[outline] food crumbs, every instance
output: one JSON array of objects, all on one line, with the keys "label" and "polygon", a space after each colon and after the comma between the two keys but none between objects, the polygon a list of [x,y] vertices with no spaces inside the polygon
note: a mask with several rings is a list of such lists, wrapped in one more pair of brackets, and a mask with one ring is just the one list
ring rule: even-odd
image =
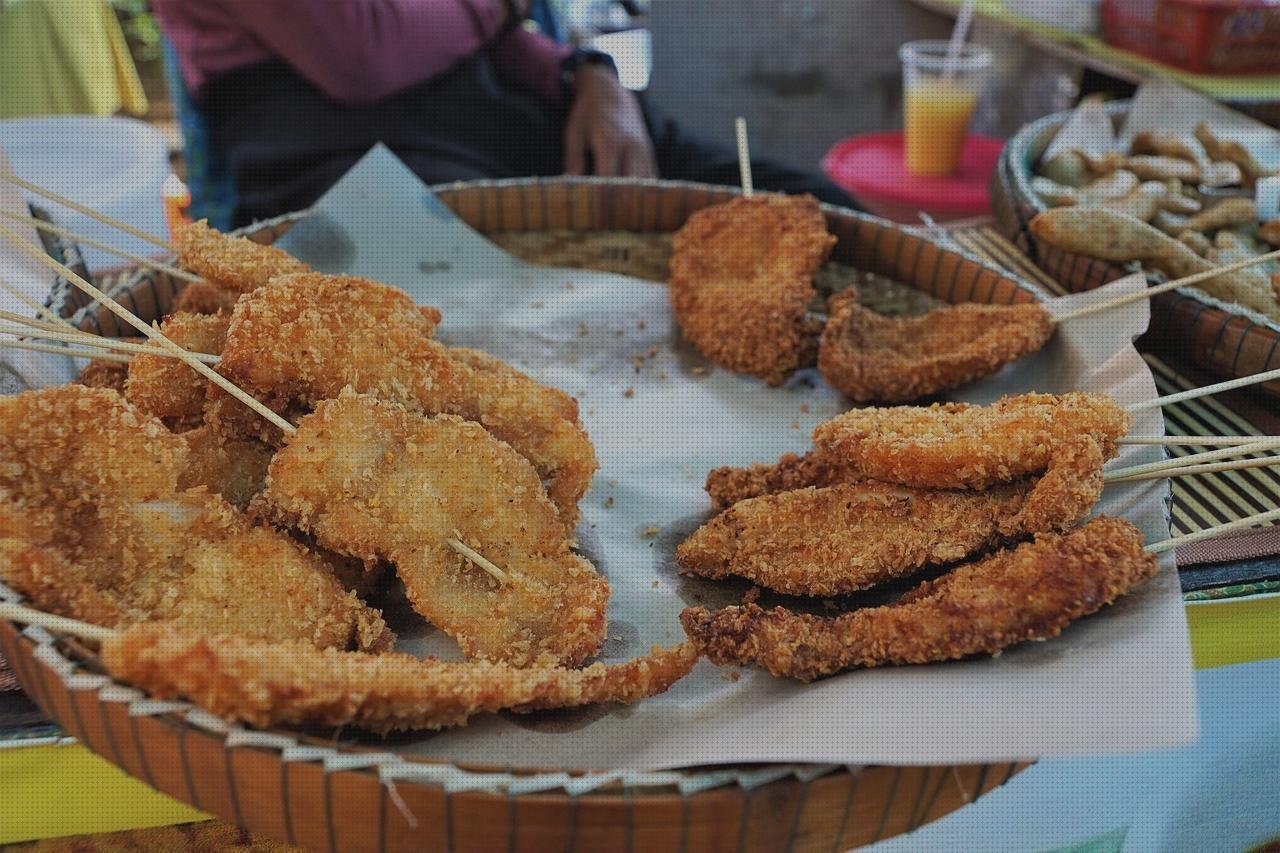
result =
[{"label": "food crumbs", "polygon": [[707,374],[707,368],[703,366],[696,366],[691,369],[691,374],[697,376],[701,376]]},{"label": "food crumbs", "polygon": [[800,429],[800,424],[798,420],[793,420],[790,425],[791,429],[796,430]]},{"label": "food crumbs", "polygon": [[657,580],[653,580],[655,581],[652,581],[651,587],[655,589],[659,588],[659,581]]},{"label": "food crumbs", "polygon": [[660,527],[651,525],[645,528],[642,535],[646,538],[652,538],[657,536],[660,531]]},{"label": "food crumbs", "polygon": [[638,320],[636,325],[638,330],[644,330],[646,327],[646,321],[643,319]]},{"label": "food crumbs", "polygon": [[539,300],[531,303],[530,306],[533,309],[540,309],[544,308],[545,304],[543,301]]},{"label": "food crumbs", "polygon": [[635,393],[634,388],[628,387],[623,391],[623,396],[628,399],[633,398]]},{"label": "food crumbs", "polygon": [[613,496],[610,496],[605,499],[604,506],[606,508],[611,508],[614,506],[615,500]]},{"label": "food crumbs", "polygon": [[735,670],[730,673],[730,680],[735,683],[738,682],[741,676],[740,671]]},{"label": "food crumbs", "polygon": [[585,337],[588,335],[589,331],[588,325],[584,322],[580,322],[578,326],[578,335],[581,337]]},{"label": "food crumbs", "polygon": [[802,403],[800,406],[801,413],[806,413],[806,414],[810,412],[810,406],[806,403]]}]

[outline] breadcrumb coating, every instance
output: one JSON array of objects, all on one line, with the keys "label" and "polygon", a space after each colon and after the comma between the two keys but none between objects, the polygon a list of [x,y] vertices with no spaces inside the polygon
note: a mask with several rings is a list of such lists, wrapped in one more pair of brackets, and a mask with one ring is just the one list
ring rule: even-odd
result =
[{"label": "breadcrumb coating", "polygon": [[171,307],[171,313],[214,314],[231,311],[240,295],[239,291],[223,286],[211,281],[202,281],[189,284],[178,292]]},{"label": "breadcrumb coating", "polygon": [[674,236],[669,288],[675,315],[683,334],[706,358],[728,369],[760,378],[772,385],[781,384],[794,370],[813,364],[821,323],[807,316],[807,306],[816,295],[812,279],[827,258],[837,239],[828,233],[819,202],[811,196],[758,195],[751,198],[742,197],[695,212]]},{"label": "breadcrumb coating", "polygon": [[519,669],[508,664],[483,661],[445,662],[395,653],[376,655],[316,649],[301,643],[261,643],[238,637],[190,635],[159,623],[136,626],[102,644],[101,657],[110,674],[158,698],[185,698],[228,720],[263,727],[278,725],[356,726],[381,732],[404,729],[437,729],[462,724],[475,714],[506,709],[525,711],[611,702],[629,704],[663,692],[690,671],[698,656],[691,643],[667,649],[654,648],[651,655],[611,666],[598,663],[584,669],[543,668]]},{"label": "breadcrumb coating", "polygon": [[1098,445],[1105,461],[1117,455],[1117,440],[1128,432],[1132,418],[1107,395],[1075,392],[1059,395],[1034,393],[1007,396],[990,405],[947,403],[928,406],[854,409],[818,426],[812,434],[819,450],[850,465],[867,478],[926,488],[983,488],[1046,470],[1063,442],[1076,435],[1089,435]]},{"label": "breadcrumb coating", "polygon": [[705,487],[717,511],[725,509],[743,500],[809,487],[822,487],[845,483],[859,482],[864,479],[854,468],[814,449],[802,455],[790,453],[784,454],[777,463],[756,463],[747,467],[720,467],[709,472]]},{"label": "breadcrumb coating", "polygon": [[181,266],[224,288],[241,293],[249,292],[263,286],[278,275],[309,272],[310,267],[277,247],[258,243],[243,237],[221,233],[209,227],[206,220],[175,225],[173,240]]},{"label": "breadcrumb coating", "polygon": [[940,307],[922,316],[899,318],[880,315],[859,305],[856,292],[851,289],[834,295],[829,303],[829,317],[821,338],[818,367],[829,384],[856,401],[906,402],[955,388],[995,373],[1007,364],[1042,348],[1053,334],[1054,326],[1047,312],[1039,304],[997,305],[963,304]]},{"label": "breadcrumb coating", "polygon": [[[211,384],[182,360],[168,356],[139,354],[130,361],[124,392],[126,399],[141,411],[158,418],[176,432],[199,426],[203,421],[203,413]],[[216,355],[222,352],[230,319],[227,314],[207,315],[180,313],[171,315],[159,324],[159,330],[172,341],[188,351]]]},{"label": "breadcrumb coating", "polygon": [[[447,414],[428,418],[391,403],[348,391],[320,403],[272,460],[265,498],[282,520],[315,536],[321,546],[368,561],[385,560],[394,563],[415,611],[456,639],[466,655],[522,666],[552,662],[574,666],[594,654],[603,642],[609,585],[588,562],[571,551],[569,537],[530,463],[479,425]],[[501,568],[508,580],[502,583],[445,544],[450,537],[461,541]]]},{"label": "breadcrumb coating", "polygon": [[123,362],[91,360],[77,376],[75,382],[86,387],[111,389],[123,394],[129,365]]},{"label": "breadcrumb coating", "polygon": [[852,668],[945,661],[981,654],[992,655],[1018,643],[1055,637],[1069,624],[1104,607],[1156,575],[1157,559],[1144,551],[1141,533],[1128,521],[1102,516],[1068,533],[1040,533],[1035,540],[964,565],[938,579],[924,582],[894,604],[857,610],[832,618],[796,613],[779,607],[768,610],[752,604],[712,611],[702,607],[685,609],[680,618],[688,635],[713,662],[722,665],[760,665],[776,676],[808,681]]}]

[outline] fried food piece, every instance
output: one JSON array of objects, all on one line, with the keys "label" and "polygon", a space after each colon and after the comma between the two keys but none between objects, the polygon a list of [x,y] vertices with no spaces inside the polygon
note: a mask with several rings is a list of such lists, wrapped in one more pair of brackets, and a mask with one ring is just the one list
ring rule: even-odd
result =
[{"label": "fried food piece", "polygon": [[[529,460],[542,478],[568,529],[577,524],[578,502],[589,488],[597,463],[591,442],[576,419],[576,405],[570,405],[562,393],[542,386],[510,367],[496,368],[495,361],[465,350],[458,356],[430,336],[440,315],[424,313],[401,291],[360,278],[314,274],[284,277],[240,300],[235,310],[219,370],[247,391],[278,410],[309,409],[349,387],[428,415],[450,414],[478,422]],[[261,435],[271,441],[271,429]]]},{"label": "fried food piece", "polygon": [[1134,135],[1131,141],[1129,153],[1133,155],[1158,155],[1191,161],[1202,168],[1206,168],[1210,161],[1201,143],[1191,134],[1160,133],[1152,131],[1140,131]]},{"label": "fried food piece", "polygon": [[211,281],[202,281],[189,284],[176,295],[170,313],[215,314],[231,311],[241,292]]},{"label": "fried food piece", "polygon": [[1242,175],[1242,185],[1247,189],[1251,190],[1255,188],[1258,179],[1276,174],[1273,170],[1268,169],[1256,160],[1246,147],[1237,141],[1218,137],[1203,121],[1195,128],[1195,137],[1202,145],[1209,157],[1217,161],[1227,161],[1235,164],[1240,168]]},{"label": "fried food piece", "polygon": [[698,656],[690,643],[654,651],[648,656],[610,666],[598,663],[581,670],[557,668],[518,669],[507,664],[480,661],[446,662],[394,653],[378,655],[320,650],[298,643],[263,643],[229,636],[195,637],[162,624],[140,625],[103,642],[100,656],[111,675],[159,698],[185,698],[224,718],[264,728],[275,725],[357,726],[383,733],[403,729],[438,729],[464,723],[475,714],[506,709],[525,711],[615,702],[629,704],[663,692],[690,671]]},{"label": "fried food piece", "polygon": [[251,500],[265,488],[267,472],[274,450],[268,445],[255,439],[230,437],[205,424],[182,434],[187,447],[187,462],[178,480],[178,488],[184,490],[201,486],[222,497],[239,510],[247,509]]},{"label": "fried food piece", "polygon": [[746,499],[809,487],[824,487],[842,483],[854,483],[865,479],[857,470],[839,460],[815,450],[801,455],[789,453],[783,455],[776,464],[756,463],[748,467],[720,467],[709,472],[705,486],[715,509],[719,511]]},{"label": "fried food piece", "polygon": [[1240,225],[1251,224],[1257,221],[1257,207],[1253,199],[1240,197],[1224,199],[1215,204],[1188,218],[1182,226],[1187,230],[1211,233],[1224,228],[1230,228]]},{"label": "fried food piece", "polygon": [[1274,247],[1280,247],[1280,218],[1267,221],[1259,227],[1259,238]]},{"label": "fried food piece", "polygon": [[76,378],[75,382],[86,387],[111,389],[123,394],[129,365],[124,362],[97,360],[91,360]]},{"label": "fried food piece", "polygon": [[[130,363],[124,392],[127,400],[142,411],[160,419],[174,431],[182,431],[199,426],[203,421],[203,413],[210,383],[180,359],[158,355],[138,354]],[[222,351],[230,319],[228,315],[172,314],[160,324],[159,329],[170,340],[189,351],[217,355]]]},{"label": "fried food piece", "polygon": [[6,581],[45,610],[113,627],[159,618],[175,620],[194,631],[236,633],[263,639],[301,639],[321,646],[383,648],[393,639],[378,613],[344,591],[321,562],[275,531],[254,526],[222,499],[198,489],[182,493],[176,486],[186,464],[185,441],[130,405],[115,392],[71,385],[0,399],[0,572]]},{"label": "fried food piece", "polygon": [[749,499],[738,503],[702,527],[677,547],[676,558],[684,570],[713,580],[736,574],[770,590],[796,595],[833,596],[869,588],[927,567],[965,559],[996,544],[1006,544],[1034,533],[1068,529],[1084,518],[1102,494],[1102,451],[1089,436],[1077,436],[1064,446],[1042,478],[997,486],[985,491],[916,489],[872,481],[802,489]]},{"label": "fried food piece", "polygon": [[280,249],[252,241],[246,238],[221,233],[209,227],[206,220],[177,225],[174,230],[174,243],[181,266],[224,288],[241,293],[246,293],[259,288],[278,275],[309,272],[310,267]]},{"label": "fried food piece", "polygon": [[832,457],[841,459],[867,478],[924,488],[982,488],[1048,470],[1054,455],[1073,437],[1086,434],[1097,443],[1104,459],[1115,458],[1118,439],[1127,433],[1132,418],[1107,395],[1072,392],[1064,395],[1040,394],[1009,395],[988,406],[949,402],[930,406],[854,409],[820,425],[814,431],[815,445]]},{"label": "fried food piece", "polygon": [[829,318],[821,339],[818,366],[827,382],[856,401],[904,402],[951,389],[998,372],[1005,364],[1041,349],[1053,334],[1054,324],[1040,304],[996,305],[962,304],[938,308],[923,316],[899,318],[883,316],[858,305],[856,293],[845,292],[834,295],[829,303]]},{"label": "fried food piece", "polygon": [[[466,655],[524,666],[551,662],[575,666],[596,652],[604,639],[609,586],[591,564],[571,551],[568,535],[528,461],[477,424],[446,415],[428,418],[372,397],[345,392],[337,398],[321,402],[272,460],[265,499],[284,521],[311,534],[326,548],[368,561],[386,560],[394,564],[415,610],[457,640]],[[460,540],[500,567],[508,577],[503,583],[461,556],[444,541],[449,538]]]},{"label": "fried food piece", "polygon": [[[1155,228],[1130,216],[1099,208],[1075,208],[1052,208],[1031,219],[1029,229],[1038,240],[1062,250],[1115,262],[1139,261],[1174,278],[1178,278],[1215,269],[1214,265],[1184,244]],[[1254,279],[1239,272],[1224,274],[1196,284],[1196,288],[1223,301],[1236,303],[1270,318],[1280,320],[1280,305],[1268,288],[1259,287]]]},{"label": "fried food piece", "polygon": [[688,635],[713,662],[722,665],[758,664],[776,675],[808,681],[855,667],[938,662],[982,654],[992,655],[1018,643],[1055,637],[1069,624],[1104,607],[1156,575],[1157,559],[1144,551],[1141,532],[1124,520],[1102,516],[1066,534],[1046,533],[1029,542],[960,567],[936,580],[925,582],[891,605],[856,610],[831,619],[779,609],[766,610],[753,604],[710,611],[702,607],[685,609],[680,618]]},{"label": "fried food piece", "polygon": [[812,281],[837,239],[828,233],[818,201],[811,196],[744,196],[695,212],[673,238],[670,292],[675,315],[683,334],[705,357],[731,370],[760,378],[772,385],[781,384],[794,370],[812,364],[819,325],[806,317],[806,307],[816,294]]}]

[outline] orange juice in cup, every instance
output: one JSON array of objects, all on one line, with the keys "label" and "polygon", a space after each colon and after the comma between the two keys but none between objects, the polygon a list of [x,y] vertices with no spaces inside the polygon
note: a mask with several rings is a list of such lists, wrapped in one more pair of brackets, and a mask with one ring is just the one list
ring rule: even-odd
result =
[{"label": "orange juice in cup", "polygon": [[904,71],[904,114],[905,166],[910,173],[927,176],[946,176],[954,172],[968,132],[968,127],[980,95],[984,76],[993,59],[989,50],[969,45],[962,46],[952,61],[947,58],[948,42],[928,40],[904,44],[899,51]]}]

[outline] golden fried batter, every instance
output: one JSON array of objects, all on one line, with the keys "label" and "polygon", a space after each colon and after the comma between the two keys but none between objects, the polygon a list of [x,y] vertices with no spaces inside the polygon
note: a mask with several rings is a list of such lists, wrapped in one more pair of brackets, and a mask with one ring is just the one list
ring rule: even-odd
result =
[{"label": "golden fried batter", "polygon": [[380,732],[404,729],[438,729],[464,723],[475,714],[508,709],[523,711],[615,702],[629,704],[663,692],[690,671],[698,656],[690,643],[667,649],[654,648],[651,655],[611,666],[598,663],[584,669],[541,668],[523,669],[489,661],[447,662],[394,653],[378,655],[321,650],[299,643],[260,643],[236,637],[190,635],[161,624],[140,625],[102,643],[101,659],[111,674],[157,698],[185,698],[222,717],[260,727],[279,725],[358,726]]},{"label": "golden fried batter", "polygon": [[[139,354],[130,363],[124,392],[126,399],[143,412],[158,418],[176,432],[201,425],[210,383],[183,361],[169,356]],[[230,318],[226,315],[180,314],[171,314],[159,326],[160,331],[173,342],[189,351],[217,355],[222,351]]]},{"label": "golden fried batter", "polygon": [[344,591],[320,561],[274,530],[254,527],[222,499],[199,489],[183,492],[176,487],[186,463],[185,442],[108,390],[71,385],[0,399],[0,575],[42,609],[112,627],[157,618],[172,619],[195,631],[237,633],[262,639],[301,639],[321,646],[384,648],[393,638],[378,614]]},{"label": "golden fried batter", "polygon": [[854,409],[818,426],[813,433],[815,445],[830,456],[841,459],[868,478],[925,488],[982,488],[1046,470],[1054,453],[1069,436],[1088,435],[1099,444],[1105,461],[1117,455],[1116,441],[1130,429],[1131,417],[1107,395],[1073,392],[1061,395],[1037,394],[1009,395],[988,406],[951,402],[924,407],[902,407]]},{"label": "golden fried batter", "polygon": [[123,393],[128,370],[128,363],[102,360],[91,360],[75,379],[78,384],[95,388],[106,388]]},{"label": "golden fried batter", "polygon": [[430,415],[446,413],[477,422],[525,456],[547,483],[547,491],[570,529],[577,523],[579,499],[586,493],[597,465],[593,447],[562,393],[544,387],[511,368],[497,369],[492,361],[464,350],[459,356],[429,337],[436,323],[402,292],[365,279],[315,274],[285,277],[241,299],[236,306],[219,370],[246,390],[279,411],[299,404],[308,409],[349,387]]},{"label": "golden fried batter", "polygon": [[255,439],[230,437],[205,424],[181,434],[187,445],[187,463],[178,480],[178,487],[184,490],[200,485],[221,496],[240,511],[247,509],[252,499],[265,488],[268,467],[274,451],[269,445]]},{"label": "golden fried batter", "polygon": [[[384,559],[395,565],[415,610],[456,639],[466,655],[524,666],[549,662],[575,666],[596,652],[603,640],[609,585],[586,560],[571,552],[568,535],[528,461],[477,424],[446,415],[428,418],[372,397],[345,392],[337,398],[321,402],[272,460],[265,498],[284,521],[314,535],[324,547],[368,561]],[[460,540],[503,569],[509,578],[503,584],[444,543],[449,537]]]},{"label": "golden fried batter", "polygon": [[1041,534],[1033,541],[962,566],[939,579],[923,583],[894,604],[857,610],[831,619],[779,609],[766,610],[753,604],[713,611],[701,607],[685,609],[680,618],[689,636],[712,661],[721,665],[759,664],[775,675],[807,681],[851,668],[944,661],[980,654],[994,654],[1021,642],[1055,637],[1073,621],[1098,610],[1153,577],[1157,570],[1156,558],[1144,551],[1141,532],[1124,520],[1102,516],[1067,534]]},{"label": "golden fried batter", "polygon": [[310,267],[280,249],[255,242],[243,237],[223,234],[209,227],[204,219],[197,222],[177,225],[174,230],[174,243],[181,266],[220,286],[241,293],[249,292],[264,285],[275,276],[309,271]]},{"label": "golden fried batter", "polygon": [[239,291],[208,281],[190,283],[177,294],[171,307],[171,313],[214,314],[231,311],[240,295]]},{"label": "golden fried batter", "polygon": [[794,595],[833,596],[869,588],[927,567],[964,559],[994,545],[1008,543],[1035,533],[1068,529],[1086,515],[1102,494],[1101,451],[1088,435],[1069,440],[1043,477],[980,491],[919,489],[870,481],[788,491],[740,501],[696,531],[677,548],[676,557],[684,571],[714,579],[736,575],[773,590]]},{"label": "golden fried batter", "polygon": [[814,449],[802,455],[790,453],[783,455],[776,464],[757,463],[743,468],[725,466],[709,472],[705,486],[716,510],[722,510],[746,499],[809,487],[822,487],[845,483],[859,482],[864,479],[854,468]]},{"label": "golden fried batter", "polygon": [[813,364],[820,324],[806,316],[807,305],[816,295],[812,281],[837,240],[828,233],[818,201],[811,196],[762,195],[751,198],[742,197],[695,212],[674,236],[669,285],[673,308],[683,334],[705,357],[733,371],[756,376],[773,385],[781,384],[795,369]]},{"label": "golden fried batter", "polygon": [[1043,348],[1055,328],[1047,312],[1039,304],[997,305],[964,304],[941,307],[919,317],[894,318],[881,315],[860,306],[853,290],[838,293],[829,301],[829,318],[821,338],[818,367],[829,384],[856,401],[905,402],[941,392],[996,373],[1008,363]]}]

